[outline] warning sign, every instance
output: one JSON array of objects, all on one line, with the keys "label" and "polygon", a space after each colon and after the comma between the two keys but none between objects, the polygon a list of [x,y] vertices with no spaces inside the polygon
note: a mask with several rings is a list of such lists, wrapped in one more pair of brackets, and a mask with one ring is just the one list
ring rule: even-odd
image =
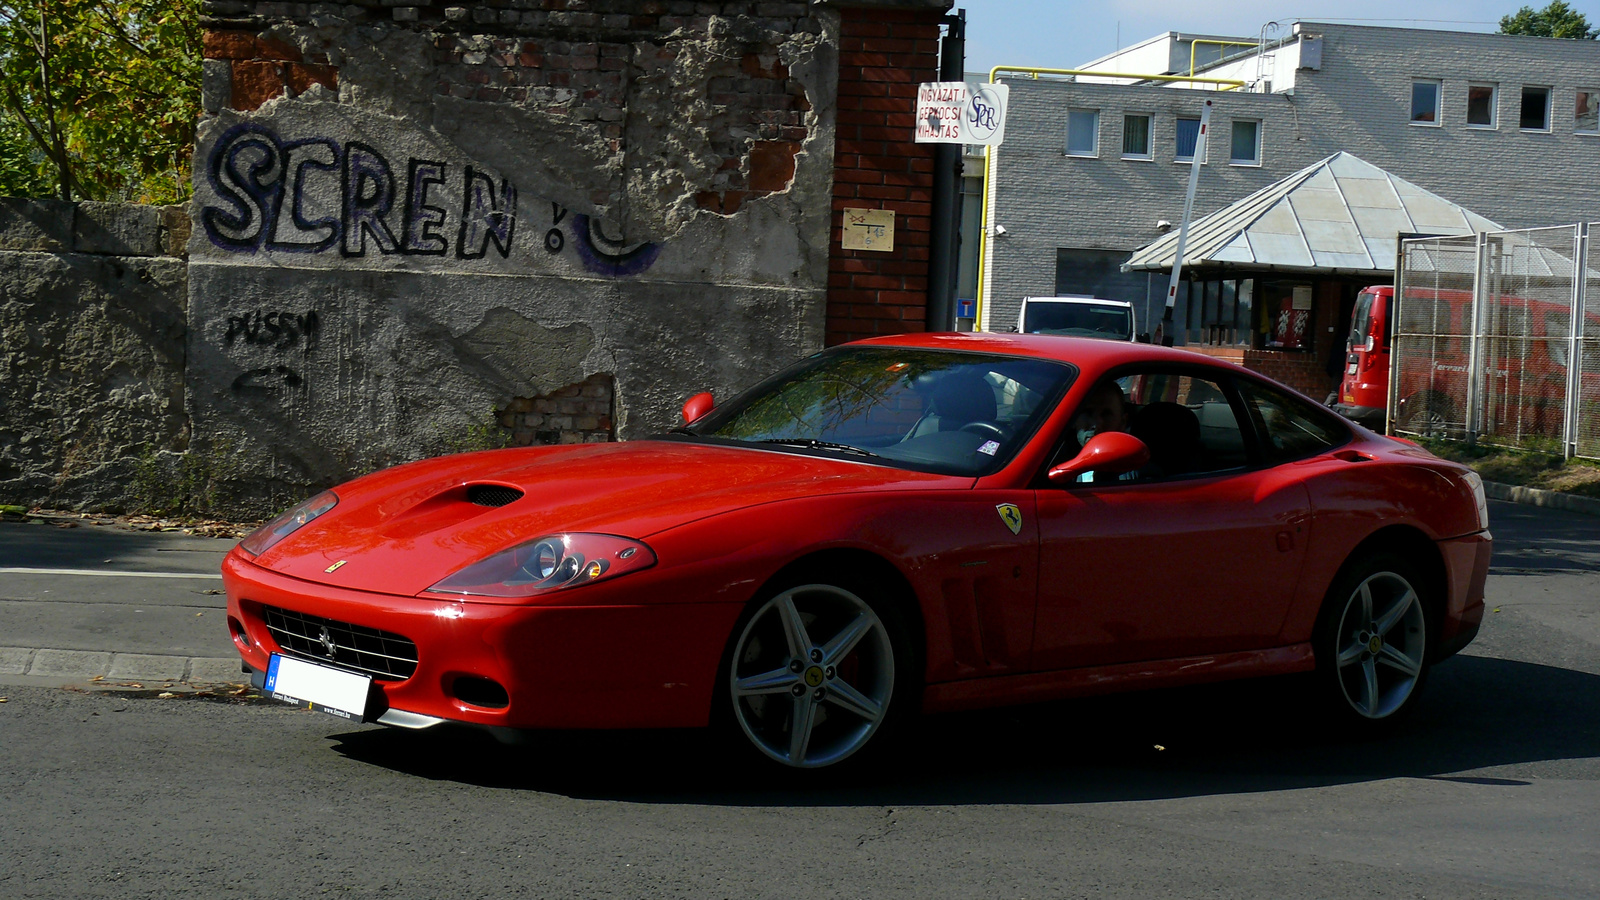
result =
[{"label": "warning sign", "polygon": [[999,145],[1003,140],[1004,124],[1009,88],[1003,84],[952,82],[921,83],[918,93],[915,141],[926,143],[951,143],[985,145]]}]

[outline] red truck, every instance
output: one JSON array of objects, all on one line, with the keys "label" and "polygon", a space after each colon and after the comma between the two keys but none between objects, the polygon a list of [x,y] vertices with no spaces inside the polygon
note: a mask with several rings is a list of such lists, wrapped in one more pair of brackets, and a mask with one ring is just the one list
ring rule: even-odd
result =
[{"label": "red truck", "polygon": [[[1481,348],[1484,369],[1490,376],[1484,390],[1484,415],[1479,429],[1489,433],[1512,433],[1560,438],[1567,380],[1571,315],[1567,305],[1512,296],[1497,296],[1488,302],[1478,329],[1487,336]],[[1408,348],[1432,359],[1405,364],[1397,392],[1396,426],[1429,435],[1463,429],[1473,326],[1471,292],[1427,289],[1408,292],[1403,313],[1407,334],[1433,334]],[[1359,293],[1353,313],[1345,369],[1333,409],[1351,419],[1378,430],[1384,429],[1389,392],[1392,340],[1395,331],[1394,290],[1392,286],[1371,286]],[[1600,316],[1588,315],[1585,322],[1584,396],[1600,396]]]}]

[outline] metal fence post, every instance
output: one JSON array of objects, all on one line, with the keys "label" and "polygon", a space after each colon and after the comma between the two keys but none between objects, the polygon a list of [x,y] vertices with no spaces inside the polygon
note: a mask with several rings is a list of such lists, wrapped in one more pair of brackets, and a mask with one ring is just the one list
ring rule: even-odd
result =
[{"label": "metal fence post", "polygon": [[1483,313],[1486,303],[1488,234],[1478,231],[1475,240],[1475,267],[1471,326],[1469,332],[1469,354],[1466,415],[1465,422],[1466,437],[1469,443],[1476,441],[1481,425],[1481,408],[1483,394],[1486,388],[1480,336],[1483,325]]},{"label": "metal fence post", "polygon": [[1391,436],[1395,434],[1396,407],[1400,374],[1399,363],[1402,355],[1400,351],[1402,334],[1401,327],[1405,320],[1400,312],[1405,300],[1406,239],[1402,238],[1397,241],[1397,253],[1394,275],[1393,307],[1389,312],[1389,324],[1390,346],[1388,388],[1386,401],[1385,434]]},{"label": "metal fence post", "polygon": [[1564,459],[1572,459],[1577,453],[1583,359],[1582,335],[1585,322],[1586,289],[1589,243],[1589,223],[1583,222],[1575,225],[1574,250],[1574,275],[1573,302],[1569,329],[1566,404],[1563,441]]}]

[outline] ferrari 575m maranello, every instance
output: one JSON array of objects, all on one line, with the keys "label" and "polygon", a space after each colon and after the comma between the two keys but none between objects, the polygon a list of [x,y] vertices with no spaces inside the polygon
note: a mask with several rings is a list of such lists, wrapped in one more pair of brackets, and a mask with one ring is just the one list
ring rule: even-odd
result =
[{"label": "ferrari 575m maranello", "polygon": [[1481,481],[1468,469],[1349,423],[1300,395],[1243,369],[1183,350],[1075,338],[947,333],[875,339],[821,351],[722,404],[701,393],[684,404],[684,425],[650,440],[498,450],[431,459],[377,472],[308,499],[243,540],[223,564],[232,637],[258,684],[277,697],[354,719],[416,730],[455,721],[513,736],[527,730],[716,726],[736,748],[786,767],[816,768],[873,755],[910,715],[1298,671],[1331,721],[1353,730],[1385,728],[1416,705],[1431,665],[1462,649],[1479,629],[1491,542]]}]

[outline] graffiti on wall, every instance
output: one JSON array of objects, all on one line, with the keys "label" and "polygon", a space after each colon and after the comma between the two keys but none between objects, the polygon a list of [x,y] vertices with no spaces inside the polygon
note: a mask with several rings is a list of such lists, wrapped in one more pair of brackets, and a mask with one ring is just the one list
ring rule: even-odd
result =
[{"label": "graffiti on wall", "polygon": [[[306,254],[336,253],[345,258],[398,255],[480,260],[492,253],[509,259],[517,236],[518,190],[514,183],[471,165],[411,157],[401,166],[367,143],[320,137],[284,140],[272,129],[259,123],[243,123],[226,131],[207,156],[206,178],[214,196],[202,204],[198,218],[209,242],[229,253],[276,252]],[[651,268],[662,249],[652,242],[629,242],[587,215],[574,215],[552,202],[552,222],[542,241],[547,254],[562,254],[569,243],[585,270],[608,277],[633,277]]]}]

